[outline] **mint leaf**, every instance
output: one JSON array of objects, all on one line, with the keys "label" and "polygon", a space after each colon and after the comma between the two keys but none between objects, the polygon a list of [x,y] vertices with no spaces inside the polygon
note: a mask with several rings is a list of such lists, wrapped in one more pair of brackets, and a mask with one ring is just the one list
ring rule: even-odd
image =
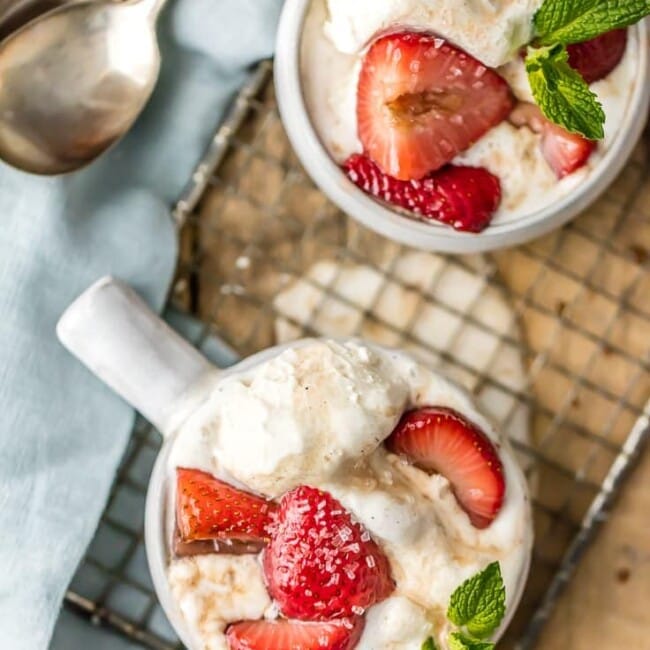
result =
[{"label": "mint leaf", "polygon": [[500,625],[505,613],[505,588],[502,577],[499,563],[495,562],[489,565],[486,569],[463,583],[452,595],[447,614],[447,618],[458,627],[465,627],[470,634],[478,639],[488,638]]},{"label": "mint leaf", "polygon": [[421,648],[421,650],[437,650],[437,647],[433,638],[434,637],[429,637],[423,644]]},{"label": "mint leaf", "polygon": [[650,0],[546,0],[535,16],[534,21],[536,32],[542,45],[568,44],[586,41],[614,29],[626,27],[638,22],[650,13]]},{"label": "mint leaf", "polygon": [[460,633],[456,632],[450,634],[448,641],[449,650],[492,650],[495,648],[495,644],[488,642],[477,641]]},{"label": "mint leaf", "polygon": [[568,64],[568,52],[564,46],[557,45],[552,47],[536,49],[529,49],[525,64],[532,93],[543,114],[552,122],[571,132],[579,134],[590,140],[598,140],[604,138],[604,125],[606,116],[598,99],[581,76]]}]

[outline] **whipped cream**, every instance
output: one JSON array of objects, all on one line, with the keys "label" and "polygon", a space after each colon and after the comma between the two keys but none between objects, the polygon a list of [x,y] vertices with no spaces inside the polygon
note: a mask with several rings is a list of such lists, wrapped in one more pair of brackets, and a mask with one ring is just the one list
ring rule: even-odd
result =
[{"label": "whipped cream", "polygon": [[[387,555],[397,587],[394,596],[380,607],[370,609],[360,647],[379,650],[415,648],[427,638],[420,633],[432,629],[444,648],[444,615],[451,593],[461,582],[497,559],[502,565],[509,607],[514,606],[525,578],[532,539],[529,502],[524,478],[506,442],[476,409],[466,393],[407,355],[358,342],[341,343],[307,339],[254,367],[216,381],[205,402],[177,434],[170,457],[169,472],[185,460],[202,457],[201,467],[256,492],[275,497],[298,485],[309,484],[332,493],[371,533]],[[454,408],[479,425],[500,449],[507,485],[504,505],[495,522],[485,530],[475,529],[457,502],[445,477],[425,474],[387,451],[380,443],[389,436],[405,409],[432,404]],[[225,564],[212,565],[209,560],[192,561],[193,579],[177,579],[188,571],[187,560],[171,560],[170,580],[187,622],[203,638],[206,633],[219,637],[236,606],[229,600],[224,610],[209,589],[200,586],[221,575]],[[257,559],[249,557],[250,563],[235,570],[245,571],[254,588],[250,601],[246,588],[237,596],[248,611],[270,615],[267,601],[260,596]],[[403,617],[401,625],[387,631],[385,621]]]},{"label": "whipped cream", "polygon": [[395,27],[427,30],[440,35],[491,67],[497,67],[512,59],[519,49],[533,38],[533,17],[542,4],[543,0],[432,0],[326,0],[330,15],[323,29],[339,51],[350,54],[360,53],[376,34]]},{"label": "whipped cream", "polygon": [[[529,40],[533,14],[542,3],[537,0],[429,0],[312,0],[303,29],[301,63],[304,98],[314,127],[325,147],[336,162],[341,163],[354,153],[362,153],[362,147],[357,134],[356,107],[357,84],[365,46],[377,31],[397,26],[437,33],[453,42],[499,72],[509,83],[516,97],[524,102],[532,99],[523,63],[516,53],[519,46]],[[521,219],[558,201],[586,179],[617,139],[620,124],[625,120],[638,75],[639,42],[634,30],[630,30],[627,51],[621,63],[607,78],[591,85],[606,112],[605,137],[585,167],[558,181],[540,152],[541,136],[523,128],[518,129],[505,122],[493,129],[452,162],[458,164],[484,167],[501,179],[503,200],[493,219],[493,225]]]}]

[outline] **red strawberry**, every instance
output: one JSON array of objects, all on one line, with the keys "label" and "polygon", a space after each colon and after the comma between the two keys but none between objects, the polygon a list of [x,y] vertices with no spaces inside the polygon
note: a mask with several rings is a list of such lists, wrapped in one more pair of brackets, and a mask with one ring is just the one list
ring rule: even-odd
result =
[{"label": "red strawberry", "polygon": [[254,495],[239,490],[205,472],[194,469],[177,468],[177,490],[176,509],[177,525],[182,543],[219,539],[253,543],[268,540],[270,524],[278,505]]},{"label": "red strawberry", "polygon": [[627,45],[627,29],[618,29],[606,33],[585,42],[567,46],[569,57],[569,64],[581,74],[587,83],[592,83],[607,77],[620,63],[625,53]]},{"label": "red strawberry", "polygon": [[403,32],[382,36],[372,44],[364,59],[358,86],[357,113],[359,136],[366,152],[386,174],[401,180],[420,179],[449,162],[459,153],[470,147],[490,129],[506,118],[513,105],[512,95],[506,82],[496,73],[463,51],[432,35],[413,32]]},{"label": "red strawberry", "polygon": [[515,126],[527,126],[537,133],[542,133],[541,147],[542,155],[560,180],[585,165],[593,152],[597,147],[597,143],[586,139],[580,135],[572,133],[546,119],[542,114],[539,108],[533,104],[521,103],[512,112],[509,119]]},{"label": "red strawberry", "polygon": [[488,527],[496,517],[503,505],[505,486],[502,463],[493,444],[477,426],[450,408],[430,407],[410,411],[405,414],[387,442],[388,448],[395,453],[405,456],[421,469],[438,472],[448,479],[460,504],[468,514],[473,525],[481,529]]},{"label": "red strawberry", "polygon": [[347,176],[364,191],[395,206],[400,207],[429,219],[434,219],[452,226],[459,231],[480,232],[488,225],[501,200],[500,180],[483,168],[463,167],[448,165],[420,180],[406,181],[398,180],[384,174],[376,164],[365,155],[355,154],[344,163],[343,168]]},{"label": "red strawberry", "polygon": [[596,142],[588,140],[581,136],[567,131],[561,127],[549,122],[544,129],[541,146],[543,155],[559,179],[563,178],[584,166],[597,146]]},{"label": "red strawberry", "polygon": [[262,558],[267,586],[284,616],[302,620],[323,620],[362,614],[364,610],[389,596],[394,587],[387,558],[363,527],[354,521],[341,504],[329,494],[311,487],[301,486],[282,496],[275,533]]},{"label": "red strawberry", "polygon": [[353,621],[343,620],[319,623],[307,623],[283,620],[273,621],[262,620],[258,621],[247,621],[231,625],[227,631],[228,646],[230,650],[352,650],[360,639],[364,624],[362,618],[358,618]]}]

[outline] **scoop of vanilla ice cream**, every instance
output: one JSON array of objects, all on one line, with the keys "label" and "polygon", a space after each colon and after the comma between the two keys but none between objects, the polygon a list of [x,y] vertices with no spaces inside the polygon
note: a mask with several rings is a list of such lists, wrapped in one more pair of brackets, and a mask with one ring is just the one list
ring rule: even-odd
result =
[{"label": "scoop of vanilla ice cream", "polygon": [[262,617],[271,604],[263,579],[261,567],[256,556],[202,555],[194,557],[179,559],[170,564],[168,578],[172,593],[191,631],[200,635],[200,641],[196,646],[209,650],[229,650],[224,631],[228,624],[243,620],[254,620]]},{"label": "scoop of vanilla ice cream", "polygon": [[246,372],[221,381],[213,398],[218,405],[210,426],[213,452],[218,464],[230,474],[253,490],[275,497],[300,484],[318,484],[337,473],[348,461],[356,463],[373,451],[393,430],[409,398],[409,388],[404,378],[391,367],[391,359],[357,343],[340,344],[330,341],[307,341]]},{"label": "scoop of vanilla ice cream", "polygon": [[352,54],[361,51],[377,33],[396,26],[431,31],[447,39],[491,67],[498,67],[514,57],[520,47],[529,42],[533,35],[533,18],[544,0],[428,0],[328,0],[329,18],[324,30],[339,51]]},{"label": "scoop of vanilla ice cream", "polygon": [[392,597],[368,610],[366,618],[367,622],[362,636],[355,650],[421,650],[424,640],[434,634],[434,625],[429,619],[425,610],[406,597]]}]

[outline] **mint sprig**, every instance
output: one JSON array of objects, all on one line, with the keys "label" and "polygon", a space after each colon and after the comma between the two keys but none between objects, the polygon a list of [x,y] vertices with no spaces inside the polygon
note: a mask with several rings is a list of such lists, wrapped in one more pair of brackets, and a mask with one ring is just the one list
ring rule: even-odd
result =
[{"label": "mint sprig", "polygon": [[533,46],[528,48],[525,64],[532,93],[540,109],[547,119],[571,132],[576,133],[592,140],[603,139],[606,117],[601,104],[584,79],[568,63],[567,45],[586,41],[617,28],[623,28],[638,22],[650,14],[650,0],[546,0],[533,18],[536,36]]},{"label": "mint sprig", "polygon": [[568,52],[562,44],[538,49],[530,49],[525,64],[533,97],[545,116],[551,121],[562,126],[568,131],[580,134],[593,141],[604,138],[604,125],[606,117],[602,106],[583,78],[568,64]]},{"label": "mint sprig", "polygon": [[586,41],[614,29],[623,28],[634,24],[650,14],[650,0],[546,0],[534,18],[534,26],[541,45],[568,44]]},{"label": "mint sprig", "polygon": [[449,650],[493,650],[496,645],[490,642],[478,641],[461,633],[455,632],[450,634],[448,641]]},{"label": "mint sprig", "polygon": [[454,624],[467,632],[473,637],[479,640],[487,639],[500,625],[505,614],[505,588],[499,562],[494,562],[481,572],[466,581],[452,594],[447,614],[447,618]]}]

